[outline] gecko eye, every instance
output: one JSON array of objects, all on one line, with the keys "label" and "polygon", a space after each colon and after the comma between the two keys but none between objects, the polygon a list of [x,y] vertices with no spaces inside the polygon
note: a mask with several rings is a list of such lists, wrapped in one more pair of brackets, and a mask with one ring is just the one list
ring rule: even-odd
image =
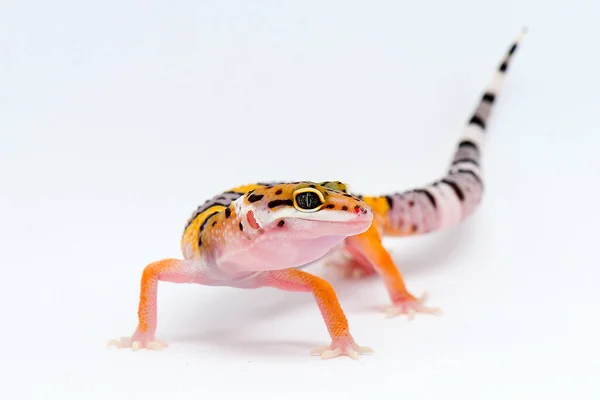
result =
[{"label": "gecko eye", "polygon": [[298,190],[294,194],[293,199],[294,203],[294,207],[302,211],[316,211],[321,208],[324,202],[324,198],[322,193],[318,190],[313,188],[303,188]]}]

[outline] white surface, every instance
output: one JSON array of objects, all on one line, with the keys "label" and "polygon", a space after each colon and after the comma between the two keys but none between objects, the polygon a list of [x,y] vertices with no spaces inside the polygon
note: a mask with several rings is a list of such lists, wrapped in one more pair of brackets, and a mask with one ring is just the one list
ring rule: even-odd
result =
[{"label": "white surface", "polygon": [[[320,398],[336,393],[342,398],[527,399],[599,398],[599,271],[597,258],[599,111],[598,5],[591,1],[566,4],[530,1],[486,2],[461,0],[449,2],[218,2],[57,1],[3,2],[0,8],[0,234],[3,271],[0,294],[2,399],[216,398],[295,397],[294,390]],[[180,255],[179,240],[184,223],[196,206],[213,194],[234,185],[259,180],[331,179],[348,181],[358,193],[375,193],[403,189],[435,179],[445,170],[460,131],[507,46],[524,23],[530,30],[510,69],[506,85],[492,116],[484,162],[487,192],[481,209],[461,227],[423,238],[387,241],[413,293],[431,292],[430,304],[443,307],[445,316],[385,319],[380,310],[388,301],[380,279],[353,283],[334,281],[358,344],[374,347],[376,354],[353,361],[347,358],[324,361],[306,354],[311,347],[329,342],[326,330],[311,295],[264,289],[253,291],[169,284],[159,286],[159,336],[172,344],[163,352],[108,351],[105,341],[134,332],[141,269],[151,260]]]}]

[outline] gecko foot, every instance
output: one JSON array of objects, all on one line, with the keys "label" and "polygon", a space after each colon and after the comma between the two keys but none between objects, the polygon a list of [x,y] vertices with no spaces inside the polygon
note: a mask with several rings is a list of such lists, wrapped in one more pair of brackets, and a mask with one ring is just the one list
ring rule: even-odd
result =
[{"label": "gecko foot", "polygon": [[442,312],[440,308],[434,307],[428,307],[424,305],[428,294],[424,293],[420,298],[416,298],[410,295],[401,299],[394,301],[392,306],[386,308],[386,317],[393,317],[402,314],[407,314],[411,321],[414,317],[415,313],[422,313],[436,315],[441,315]]},{"label": "gecko foot", "polygon": [[357,345],[352,338],[339,338],[332,341],[331,345],[327,346],[321,346],[311,349],[310,354],[313,355],[320,355],[323,360],[334,358],[344,355],[356,360],[359,358],[359,354],[372,354],[373,352],[372,348]]},{"label": "gecko foot", "polygon": [[107,343],[107,347],[127,348],[131,348],[135,351],[139,350],[143,348],[153,350],[161,350],[169,345],[164,341],[157,339],[152,335],[148,335],[140,334],[136,332],[132,337],[122,337],[118,340],[111,340]]}]

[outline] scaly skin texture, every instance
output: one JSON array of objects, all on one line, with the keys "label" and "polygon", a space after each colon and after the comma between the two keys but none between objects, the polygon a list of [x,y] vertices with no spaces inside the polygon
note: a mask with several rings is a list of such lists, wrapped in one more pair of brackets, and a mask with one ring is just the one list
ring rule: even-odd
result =
[{"label": "scaly skin texture", "polygon": [[213,197],[197,209],[186,225],[181,242],[183,259],[167,259],[150,263],[142,273],[138,314],[138,326],[133,336],[109,342],[119,347],[159,349],[167,344],[155,337],[156,327],[157,288],[160,281],[246,288],[270,287],[288,291],[312,292],[331,337],[331,345],[314,349],[313,353],[329,358],[346,355],[356,359],[360,353],[371,353],[371,348],[358,346],[351,335],[348,322],[332,286],[325,280],[299,269],[341,247],[350,258],[336,265],[355,275],[380,274],[392,301],[387,314],[438,313],[439,309],[425,306],[423,297],[417,298],[407,290],[403,277],[381,241],[382,237],[419,235],[447,228],[461,222],[477,209],[483,197],[483,177],[480,169],[485,130],[492,107],[502,87],[509,62],[519,43],[520,36],[510,47],[460,137],[450,166],[443,177],[426,186],[391,194],[373,196],[351,195],[346,184],[338,181],[324,182],[258,183],[237,187]]}]

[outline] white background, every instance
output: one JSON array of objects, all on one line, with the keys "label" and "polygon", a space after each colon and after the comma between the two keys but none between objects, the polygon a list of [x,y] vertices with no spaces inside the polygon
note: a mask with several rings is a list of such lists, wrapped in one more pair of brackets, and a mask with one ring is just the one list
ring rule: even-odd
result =
[{"label": "white background", "polygon": [[[296,398],[296,392],[321,397],[393,399],[534,399],[598,398],[599,344],[598,198],[600,29],[597,2],[475,1],[400,2],[316,1],[171,1],[3,1],[0,6],[0,224],[2,275],[0,282],[0,399],[224,398]],[[270,180],[344,180],[357,192],[373,194],[406,189],[436,179],[446,170],[460,131],[506,49],[524,24],[530,31],[517,53],[491,120],[484,162],[486,190],[483,206],[464,225],[426,237],[386,241],[414,293],[430,292],[430,305],[443,307],[444,316],[386,319],[380,309],[389,303],[380,278],[351,283],[332,278],[358,343],[375,349],[374,355],[325,361],[307,355],[310,348],[330,341],[311,294],[160,284],[158,336],[171,344],[161,352],[106,349],[107,340],[134,333],[141,269],[152,260],[180,256],[179,238],[189,214],[208,197],[241,183]],[[317,264],[309,270],[330,275]]]}]

